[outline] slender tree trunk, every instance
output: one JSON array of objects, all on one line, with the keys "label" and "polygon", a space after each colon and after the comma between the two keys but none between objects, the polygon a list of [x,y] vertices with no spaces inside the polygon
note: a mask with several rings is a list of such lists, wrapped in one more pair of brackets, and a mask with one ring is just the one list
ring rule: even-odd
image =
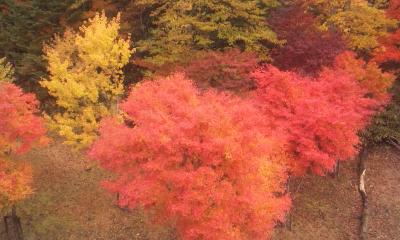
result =
[{"label": "slender tree trunk", "polygon": [[6,230],[6,234],[8,238],[8,240],[22,240],[24,239],[23,236],[22,228],[20,220],[16,213],[16,208],[14,205],[12,208],[11,214],[8,215],[4,217],[5,226]]},{"label": "slender tree trunk", "polygon": [[362,207],[360,219],[360,240],[364,240],[368,239],[368,210],[368,199],[367,194],[365,189],[365,185],[366,165],[365,160],[369,154],[365,146],[360,152],[359,157],[359,176],[360,180],[359,185],[359,192],[361,196],[362,203]]},{"label": "slender tree trunk", "polygon": [[335,169],[336,177],[339,177],[340,169],[340,161],[337,161],[336,168]]},{"label": "slender tree trunk", "polygon": [[336,162],[333,172],[329,175],[333,178],[338,178],[339,176],[340,165],[340,161],[336,161]]},{"label": "slender tree trunk", "polygon": [[[290,210],[289,211],[286,216],[286,219],[285,224],[286,228],[290,231],[292,230],[292,214]],[[291,178],[290,175],[287,181],[286,188],[286,194],[290,193],[290,186]]]},{"label": "slender tree trunk", "polygon": [[119,204],[120,197],[120,193],[118,191],[116,194],[116,199],[117,201],[115,205],[116,207],[125,212],[130,212],[131,210],[127,207],[121,207]]}]

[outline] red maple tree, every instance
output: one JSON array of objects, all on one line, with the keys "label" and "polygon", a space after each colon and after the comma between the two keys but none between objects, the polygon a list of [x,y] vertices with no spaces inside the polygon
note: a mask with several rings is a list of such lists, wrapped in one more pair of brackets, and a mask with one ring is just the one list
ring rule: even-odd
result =
[{"label": "red maple tree", "polygon": [[0,208],[12,205],[17,201],[22,199],[32,193],[31,184],[32,178],[29,164],[22,161],[16,161],[12,156],[24,153],[36,145],[41,145],[47,142],[45,135],[46,131],[42,119],[35,114],[38,112],[37,105],[38,103],[33,94],[24,94],[21,89],[14,85],[9,83],[0,83]]},{"label": "red maple tree", "polygon": [[364,127],[379,104],[376,100],[366,97],[366,92],[350,74],[336,69],[324,69],[316,78],[305,77],[293,72],[284,72],[272,66],[267,66],[254,72],[254,77],[258,85],[257,94],[263,112],[270,125],[287,134],[287,148],[291,157],[288,162],[292,173],[296,175],[304,174],[309,168],[314,173],[322,175],[333,170],[337,161],[347,160],[355,155],[357,151],[356,147],[359,142],[358,131]]},{"label": "red maple tree", "polygon": [[269,20],[271,27],[277,34],[279,38],[286,41],[282,47],[275,48],[270,52],[273,60],[273,64],[282,70],[288,70],[297,72],[306,75],[315,75],[325,66],[330,66],[333,64],[335,57],[346,49],[346,44],[339,34],[330,30],[326,31],[320,30],[317,26],[317,22],[313,16],[307,13],[303,6],[299,4],[294,4],[289,6],[283,7],[276,11]]},{"label": "red maple tree", "polygon": [[283,192],[287,176],[284,164],[286,155],[281,148],[282,144],[265,123],[265,119],[251,100],[245,100],[228,94],[211,91],[199,92],[183,74],[176,74],[169,77],[143,82],[134,87],[128,98],[121,107],[125,115],[125,122],[114,119],[107,119],[102,122],[100,130],[101,135],[89,153],[90,157],[98,160],[102,166],[116,174],[116,180],[105,182],[105,186],[112,192],[119,193],[119,205],[131,208],[142,207],[153,210],[156,214],[155,218],[168,220],[176,223],[176,229],[182,239],[263,239],[270,235],[272,229],[277,221],[282,221],[290,205],[290,198]]}]

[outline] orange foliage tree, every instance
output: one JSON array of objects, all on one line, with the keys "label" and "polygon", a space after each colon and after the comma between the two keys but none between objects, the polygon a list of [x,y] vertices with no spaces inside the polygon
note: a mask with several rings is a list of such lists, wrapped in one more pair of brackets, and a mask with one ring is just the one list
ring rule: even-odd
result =
[{"label": "orange foliage tree", "polygon": [[281,146],[280,139],[268,127],[252,101],[226,94],[213,91],[200,92],[182,73],[168,77],[140,83],[134,87],[128,98],[121,106],[126,120],[112,118],[102,121],[100,132],[100,138],[96,141],[89,154],[91,158],[98,160],[102,166],[116,174],[116,180],[105,182],[105,186],[112,192],[119,193],[119,205],[130,208],[143,207],[156,213],[155,219],[164,219],[175,223],[177,231],[182,239],[262,239],[268,237],[277,221],[282,221],[290,205],[290,199],[284,192],[284,185],[287,179],[284,163],[286,158]]},{"label": "orange foliage tree", "polygon": [[336,57],[333,69],[339,71],[343,71],[347,74],[354,78],[364,90],[365,90],[369,97],[379,101],[381,105],[386,104],[390,99],[388,92],[392,85],[395,79],[394,75],[390,73],[385,73],[379,68],[378,64],[374,61],[366,62],[363,60],[357,58],[355,53],[347,51]]},{"label": "orange foliage tree", "polygon": [[0,209],[4,209],[11,206],[20,200],[32,193],[31,183],[32,179],[31,170],[29,165],[22,161],[17,161],[14,156],[24,153],[31,149],[34,145],[46,143],[45,130],[42,119],[35,114],[38,112],[37,105],[38,103],[33,94],[24,94],[20,88],[10,83],[0,83]]}]

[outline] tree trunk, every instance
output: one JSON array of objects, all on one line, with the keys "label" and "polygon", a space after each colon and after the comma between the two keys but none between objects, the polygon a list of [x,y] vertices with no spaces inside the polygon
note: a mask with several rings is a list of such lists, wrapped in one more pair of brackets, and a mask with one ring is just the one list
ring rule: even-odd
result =
[{"label": "tree trunk", "polygon": [[330,173],[330,176],[333,178],[337,178],[339,175],[340,165],[340,161],[336,161],[336,164],[332,173]]},{"label": "tree trunk", "polygon": [[[286,228],[290,231],[292,230],[292,214],[290,209],[286,216],[285,223]],[[286,194],[290,193],[290,186],[291,178],[289,175],[289,177],[286,184]]]},{"label": "tree trunk", "polygon": [[8,215],[4,217],[5,226],[6,230],[6,234],[8,238],[8,240],[24,240],[23,235],[21,223],[19,218],[16,214],[16,208],[14,205],[12,208],[11,214]]},{"label": "tree trunk", "polygon": [[117,208],[125,212],[129,212],[132,210],[127,207],[121,207],[119,204],[120,194],[121,193],[117,192],[116,197],[117,201],[115,205]]},{"label": "tree trunk", "polygon": [[359,174],[360,178],[359,187],[359,192],[361,196],[362,203],[362,207],[360,219],[360,240],[364,240],[368,239],[367,225],[368,219],[368,199],[367,194],[365,188],[365,180],[366,168],[365,159],[367,158],[368,152],[366,148],[365,147],[360,151],[359,158]]}]

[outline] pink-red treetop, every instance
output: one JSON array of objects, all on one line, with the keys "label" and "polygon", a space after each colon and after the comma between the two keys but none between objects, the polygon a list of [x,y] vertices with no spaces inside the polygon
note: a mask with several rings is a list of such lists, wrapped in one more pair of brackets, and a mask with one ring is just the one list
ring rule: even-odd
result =
[{"label": "pink-red treetop", "polygon": [[292,157],[288,162],[292,173],[296,175],[304,174],[309,169],[316,174],[322,175],[333,170],[337,160],[344,161],[354,156],[357,151],[356,146],[359,142],[357,132],[365,126],[378,104],[377,101],[365,97],[366,91],[360,87],[355,79],[344,71],[324,69],[317,78],[303,77],[296,73],[290,72],[283,72],[272,66],[267,66],[254,72],[254,77],[258,85],[257,93],[260,104],[265,116],[271,125],[279,129],[288,135],[287,149]]},{"label": "pink-red treetop", "polygon": [[14,85],[9,83],[0,83],[0,150],[4,152],[4,151],[19,154],[27,151],[36,144],[40,144],[46,141],[45,135],[46,131],[42,119],[35,114],[38,112],[38,102],[33,94],[24,94],[21,89]]},{"label": "pink-red treetop", "polygon": [[141,83],[134,87],[129,97],[121,106],[126,118],[124,123],[114,119],[107,119],[102,122],[100,130],[101,136],[91,150],[89,155],[100,162],[102,166],[114,172],[117,177],[115,181],[109,181],[104,184],[110,191],[120,193],[119,205],[131,208],[140,206],[155,211],[156,218],[169,220],[176,223],[176,229],[182,239],[264,239],[269,236],[275,223],[282,220],[290,205],[289,197],[283,193],[286,180],[285,156],[279,139],[264,136],[268,130],[265,124],[265,118],[259,114],[253,103],[230,95],[208,91],[201,93],[181,73],[167,77]]}]

